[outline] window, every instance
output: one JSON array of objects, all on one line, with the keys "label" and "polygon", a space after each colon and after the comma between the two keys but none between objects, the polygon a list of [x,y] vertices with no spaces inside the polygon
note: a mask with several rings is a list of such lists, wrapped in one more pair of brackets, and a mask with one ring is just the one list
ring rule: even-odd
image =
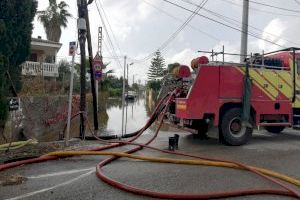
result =
[{"label": "window", "polygon": [[296,63],[297,67],[296,65],[297,69],[297,74],[300,75],[300,60],[298,59]]},{"label": "window", "polygon": [[37,62],[37,54],[36,53],[32,53],[30,56],[29,61]]}]

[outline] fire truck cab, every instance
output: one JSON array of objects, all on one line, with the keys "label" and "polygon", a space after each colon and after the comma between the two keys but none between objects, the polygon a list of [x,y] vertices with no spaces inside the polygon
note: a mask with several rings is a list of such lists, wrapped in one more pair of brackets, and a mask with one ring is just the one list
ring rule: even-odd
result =
[{"label": "fire truck cab", "polygon": [[[208,59],[199,58],[195,68],[196,76],[191,86],[186,93],[181,94],[175,101],[174,117],[172,121],[179,126],[195,130],[200,134],[205,135],[211,127],[218,128],[220,141],[228,145],[241,145],[246,143],[251,138],[254,127],[260,128],[263,127],[268,131],[272,133],[280,133],[287,127],[300,128],[300,54],[297,48],[290,48],[262,55],[256,55],[248,59],[246,64],[230,63],[213,61],[209,63]],[[250,93],[247,98],[249,103],[249,115],[247,123],[243,123],[242,114],[244,107],[245,78],[248,77],[251,82],[249,89]]]}]

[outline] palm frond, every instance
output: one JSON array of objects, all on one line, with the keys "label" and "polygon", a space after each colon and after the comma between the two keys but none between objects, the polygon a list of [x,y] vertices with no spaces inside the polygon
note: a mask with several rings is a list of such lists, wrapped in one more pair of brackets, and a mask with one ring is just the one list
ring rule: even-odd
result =
[{"label": "palm frond", "polygon": [[105,73],[108,74],[116,73],[113,71],[115,70],[109,70]]},{"label": "palm frond", "polygon": [[68,11],[67,8],[69,7],[67,3],[65,1],[61,1],[58,5],[56,1],[57,0],[49,0],[49,5],[46,10],[36,12],[38,13],[38,19],[43,25],[45,29],[47,37],[47,39],[54,41],[59,41],[61,36],[61,27],[67,27],[68,19],[68,18],[72,16]]}]

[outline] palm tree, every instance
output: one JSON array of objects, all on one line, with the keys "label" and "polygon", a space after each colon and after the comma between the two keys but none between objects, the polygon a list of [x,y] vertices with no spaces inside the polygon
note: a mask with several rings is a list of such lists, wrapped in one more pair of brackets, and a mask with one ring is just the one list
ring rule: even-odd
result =
[{"label": "palm tree", "polygon": [[57,4],[56,0],[49,0],[49,5],[47,9],[43,11],[39,11],[37,12],[38,16],[38,20],[43,24],[47,37],[47,39],[52,41],[59,42],[61,35],[61,29],[62,27],[66,28],[67,27],[68,17],[69,17],[73,16],[67,11],[68,4],[66,2],[62,1],[58,4]]}]

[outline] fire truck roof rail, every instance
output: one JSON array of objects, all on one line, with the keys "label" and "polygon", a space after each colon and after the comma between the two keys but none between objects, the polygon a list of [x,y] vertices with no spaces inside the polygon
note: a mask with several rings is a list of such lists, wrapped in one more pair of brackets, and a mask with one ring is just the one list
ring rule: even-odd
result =
[{"label": "fire truck roof rail", "polygon": [[[263,68],[271,69],[286,70],[284,69],[288,70],[290,69],[289,67],[285,67],[271,66],[264,65],[254,64],[250,64],[252,63],[249,64],[250,68],[252,67]],[[238,67],[244,67],[246,63],[240,63],[230,62],[216,61],[212,61],[214,62],[210,62],[210,64],[226,65],[231,65],[229,66],[236,65]]]},{"label": "fire truck roof rail", "polygon": [[[213,56],[221,55],[220,54],[226,55],[241,56],[245,56],[250,57],[253,55],[251,54],[247,54],[247,55],[236,53],[232,53],[224,52],[224,50],[222,51],[218,51],[220,52],[216,51],[212,50],[213,51],[206,51],[200,50],[197,52],[203,53],[207,53],[211,54],[211,58]],[[290,47],[288,48],[282,49],[270,52],[264,53],[263,54],[263,55],[267,55],[276,53],[280,52],[293,51],[293,50],[298,51],[300,50],[300,48],[296,47]]]},{"label": "fire truck roof rail", "polygon": [[240,55],[247,56],[252,56],[250,55],[246,55],[235,53],[227,53],[222,51],[220,52],[216,52],[212,50],[213,51],[206,51],[200,50],[197,52],[204,53],[208,53],[212,55],[210,56],[214,56],[222,54],[227,55],[242,56]]},{"label": "fire truck roof rail", "polygon": [[[224,45],[221,52],[217,52],[212,49],[211,51],[207,51],[199,50],[198,52],[211,54],[210,57],[212,57],[212,61],[209,63],[218,63],[216,64],[222,63],[222,65],[226,65],[224,64],[230,65],[243,66],[246,64],[244,63],[239,63],[229,62],[225,62],[225,58],[224,55],[243,56],[252,58],[256,54],[244,55],[236,53],[226,53],[224,50]],[[262,57],[262,63],[264,64],[254,64],[250,62],[250,67],[264,68],[273,69],[284,70],[288,70],[291,68],[287,67],[273,66],[265,65],[264,62],[264,58],[267,54],[268,55],[280,52],[295,52],[300,50],[300,48],[296,47],[291,47],[283,49],[282,49],[266,53],[263,50],[262,53],[260,56]],[[223,56],[222,61],[215,61],[214,59],[215,55],[216,57],[221,54]]]},{"label": "fire truck roof rail", "polygon": [[293,50],[298,51],[300,50],[300,48],[296,47],[288,47],[290,48],[282,49],[278,50],[266,53],[263,54],[265,55],[274,54],[275,53],[282,52],[286,52],[295,51]]}]

